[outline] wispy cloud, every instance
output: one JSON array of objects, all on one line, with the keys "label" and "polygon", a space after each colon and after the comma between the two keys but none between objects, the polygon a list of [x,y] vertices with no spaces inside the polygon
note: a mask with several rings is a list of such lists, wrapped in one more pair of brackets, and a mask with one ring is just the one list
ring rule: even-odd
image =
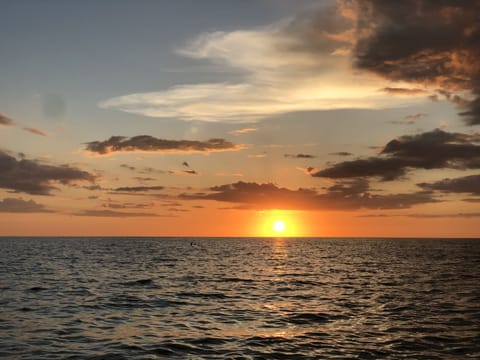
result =
[{"label": "wispy cloud", "polygon": [[402,120],[395,120],[391,121],[392,124],[407,125],[412,125],[417,123],[417,120],[424,118],[428,116],[428,114],[422,113],[415,113],[417,114],[412,114],[404,116]]},{"label": "wispy cloud", "polygon": [[424,89],[414,88],[408,88],[390,87],[386,87],[380,90],[384,92],[393,95],[414,95],[429,94],[427,93],[429,92]]},{"label": "wispy cloud", "polygon": [[113,191],[118,192],[139,192],[156,191],[163,190],[166,188],[163,186],[135,186],[131,187],[120,187],[113,189]]},{"label": "wispy cloud", "polygon": [[138,212],[123,212],[112,210],[106,210],[85,210],[84,211],[72,214],[76,216],[97,217],[110,217],[117,218],[138,217],[154,217],[159,215],[154,213]]},{"label": "wispy cloud", "polygon": [[102,204],[102,207],[106,208],[115,209],[151,209],[154,205],[154,203],[128,203],[130,202],[122,203],[114,202],[110,200],[109,201],[109,202]]},{"label": "wispy cloud", "polygon": [[406,120],[410,120],[414,121],[419,119],[424,118],[428,116],[428,114],[424,113],[416,113],[414,114],[407,115],[403,118]]},{"label": "wispy cloud", "polygon": [[120,152],[140,152],[163,153],[206,153],[226,151],[234,151],[241,150],[243,146],[228,141],[223,139],[212,139],[204,141],[192,140],[175,140],[161,139],[147,135],[140,135],[129,138],[121,136],[113,136],[104,141],[94,141],[86,143],[85,149],[89,152],[99,155],[109,155]]},{"label": "wispy cloud", "polygon": [[229,133],[233,135],[239,135],[248,133],[257,131],[258,130],[257,128],[249,127],[247,128],[243,128],[231,131]]},{"label": "wispy cloud", "polygon": [[22,129],[28,132],[32,133],[36,135],[45,136],[47,136],[48,135],[44,132],[38,129],[30,127],[22,127]]},{"label": "wispy cloud", "polygon": [[[353,69],[350,56],[353,45],[354,24],[333,8],[322,6],[321,11],[301,15],[259,28],[203,33],[184,46],[176,50],[178,54],[194,59],[210,61],[220,66],[242,72],[244,77],[242,82],[233,83],[228,81],[217,83],[181,84],[162,91],[129,94],[108,99],[99,103],[100,108],[114,109],[152,117],[164,117],[217,122],[250,122],[274,115],[297,111],[348,108],[373,108],[404,104],[406,99],[396,99],[377,90],[387,87],[389,82],[376,77],[366,76]],[[412,101],[419,101],[418,94],[413,94]]]},{"label": "wispy cloud", "polygon": [[7,126],[14,126],[31,133],[37,135],[44,136],[48,136],[45,132],[33,127],[27,127],[19,125],[16,123],[10,118],[0,113],[0,125]]}]

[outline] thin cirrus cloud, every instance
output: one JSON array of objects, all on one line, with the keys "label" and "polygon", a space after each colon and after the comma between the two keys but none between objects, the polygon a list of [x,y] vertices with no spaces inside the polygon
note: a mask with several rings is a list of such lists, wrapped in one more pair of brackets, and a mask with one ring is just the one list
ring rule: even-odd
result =
[{"label": "thin cirrus cloud", "polygon": [[129,138],[121,136],[113,136],[104,141],[94,141],[86,143],[85,151],[98,155],[110,155],[114,153],[129,152],[176,153],[188,152],[206,153],[226,151],[234,151],[241,150],[243,146],[228,141],[223,139],[210,139],[205,141],[189,140],[173,140],[161,139],[147,135],[140,135]]},{"label": "thin cirrus cloud", "polygon": [[[228,81],[216,83],[182,84],[161,91],[129,94],[108,99],[97,104],[102,108],[113,109],[153,117],[173,117],[188,120],[199,120],[215,122],[250,122],[274,115],[297,111],[348,108],[375,108],[405,104],[405,99],[399,99],[377,90],[387,87],[390,81],[359,72],[352,68],[351,54],[354,41],[353,22],[334,8],[327,10],[324,5],[321,10],[313,14],[304,14],[267,26],[249,30],[223,31],[203,33],[178,50],[178,54],[194,59],[210,61],[219,66],[243,72],[243,82],[233,83]],[[411,101],[419,101],[419,93],[411,95]]]},{"label": "thin cirrus cloud", "polygon": [[22,129],[33,134],[42,136],[46,136],[48,135],[44,132],[38,129],[30,127],[22,127]]},{"label": "thin cirrus cloud", "polygon": [[229,133],[236,136],[248,133],[254,132],[258,130],[258,128],[248,127],[247,128],[243,128],[231,131]]},{"label": "thin cirrus cloud", "polygon": [[126,212],[104,209],[100,210],[84,210],[84,211],[72,214],[76,216],[95,217],[104,217],[117,218],[140,217],[154,217],[159,215],[154,213],[140,212]]},{"label": "thin cirrus cloud", "polygon": [[18,127],[25,131],[29,132],[33,134],[42,136],[46,136],[48,135],[44,132],[36,128],[31,127],[27,127],[21,126],[17,124],[10,118],[0,113],[0,125],[7,126],[13,126]]},{"label": "thin cirrus cloud", "polygon": [[424,118],[428,116],[428,114],[424,113],[417,113],[413,114],[407,115],[404,117],[405,120],[414,121],[419,119]]},{"label": "thin cirrus cloud", "polygon": [[0,212],[7,213],[40,213],[53,212],[47,209],[43,204],[38,203],[33,200],[24,200],[21,198],[5,198],[2,200],[0,200]]},{"label": "thin cirrus cloud", "polygon": [[134,192],[132,193],[141,192],[156,191],[160,190],[164,190],[166,188],[163,186],[135,186],[131,187],[119,187],[112,190],[115,192]]},{"label": "thin cirrus cloud", "polygon": [[422,191],[410,193],[390,194],[373,194],[369,189],[368,181],[364,179],[355,179],[355,180],[339,182],[320,193],[315,190],[301,188],[294,190],[279,187],[271,183],[260,184],[253,182],[240,182],[211,187],[208,193],[183,194],[179,197],[185,200],[210,200],[242,204],[244,209],[257,209],[261,210],[270,209],[301,210],[346,210],[369,209],[404,209],[420,204],[437,202],[431,191]]},{"label": "thin cirrus cloud", "polygon": [[407,124],[408,125],[412,125],[416,123],[417,121],[418,120],[424,118],[428,116],[428,114],[424,113],[414,113],[416,114],[411,114],[404,116],[402,120],[394,120],[390,122],[393,124],[398,124],[403,125]]},{"label": "thin cirrus cloud", "polygon": [[53,189],[57,189],[51,183],[59,183],[63,185],[68,185],[80,181],[95,182],[95,175],[77,168],[66,165],[50,165],[37,160],[31,160],[23,158],[19,160],[3,151],[0,150],[0,188],[8,189],[17,192],[23,192],[35,195],[50,195]]},{"label": "thin cirrus cloud", "polygon": [[449,133],[439,129],[434,130],[415,135],[404,135],[387,143],[378,156],[341,162],[311,174],[314,177],[321,177],[339,179],[361,177],[379,177],[384,181],[397,179],[406,175],[410,169],[439,169],[443,168],[462,169],[480,169],[480,134]]}]

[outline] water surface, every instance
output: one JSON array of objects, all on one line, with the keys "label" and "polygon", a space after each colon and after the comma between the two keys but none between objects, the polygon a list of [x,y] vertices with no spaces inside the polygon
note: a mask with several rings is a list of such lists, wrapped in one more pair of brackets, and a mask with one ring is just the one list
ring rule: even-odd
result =
[{"label": "water surface", "polygon": [[0,357],[26,359],[85,358],[96,359],[224,359],[287,359],[291,358],[368,359],[476,359],[480,358],[480,240],[470,239],[313,239],[197,238],[0,238]]}]

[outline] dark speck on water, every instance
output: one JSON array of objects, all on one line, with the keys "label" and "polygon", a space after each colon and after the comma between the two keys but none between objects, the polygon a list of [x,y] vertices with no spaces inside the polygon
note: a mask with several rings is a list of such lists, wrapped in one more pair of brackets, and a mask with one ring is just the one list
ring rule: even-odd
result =
[{"label": "dark speck on water", "polygon": [[187,238],[9,238],[0,238],[0,358],[23,359],[344,359],[480,359],[480,239],[325,239]]}]

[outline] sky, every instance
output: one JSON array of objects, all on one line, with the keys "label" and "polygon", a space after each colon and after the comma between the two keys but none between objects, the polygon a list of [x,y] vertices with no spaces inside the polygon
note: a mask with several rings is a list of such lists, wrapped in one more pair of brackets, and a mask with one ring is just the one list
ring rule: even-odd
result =
[{"label": "sky", "polygon": [[422,0],[271,0],[139,1],[1,0],[0,49],[0,236],[211,236],[480,237],[480,0]]}]

